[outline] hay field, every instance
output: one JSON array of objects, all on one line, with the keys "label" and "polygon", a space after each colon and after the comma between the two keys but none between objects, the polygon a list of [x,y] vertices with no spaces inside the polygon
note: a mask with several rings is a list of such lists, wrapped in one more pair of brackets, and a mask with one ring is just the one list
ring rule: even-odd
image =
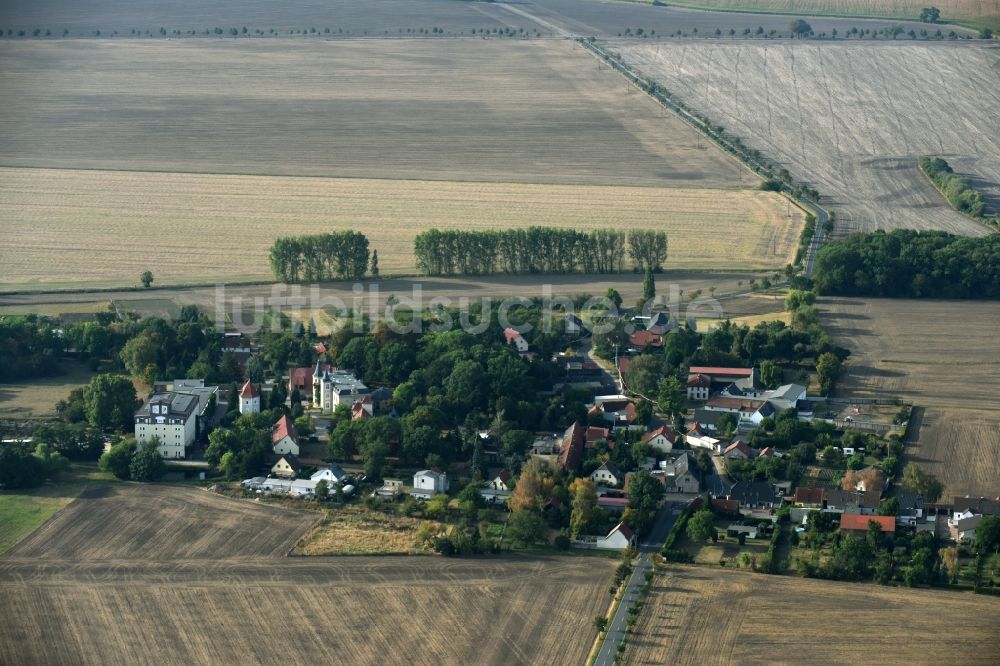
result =
[{"label": "hay field", "polygon": [[498,557],[455,559],[436,557],[281,557],[282,549],[309,527],[298,512],[232,500],[191,487],[121,484],[100,498],[89,491],[0,559],[0,663],[34,664],[239,663],[341,663],[380,664],[404,658],[412,664],[549,664],[582,663],[590,646],[590,620],[608,607],[607,585],[615,563],[604,558],[550,558]]},{"label": "hay field", "polygon": [[623,80],[574,43],[560,40],[511,41],[470,39],[313,41],[303,40],[80,40],[0,42],[0,86],[6,100],[0,112],[0,164],[10,166],[435,180],[675,186],[738,189],[753,187],[760,181],[723,153],[707,146],[697,133],[634,89],[628,95]]},{"label": "hay field", "polygon": [[882,664],[993,664],[1000,647],[996,624],[1000,599],[968,593],[886,587],[764,575],[716,568],[677,567],[655,577],[653,590],[629,640],[623,663],[638,665],[671,663],[679,665],[730,664],[855,664],[873,661]]},{"label": "hay field", "polygon": [[620,46],[624,59],[661,82],[693,106],[790,170],[791,174],[814,185],[838,214],[838,232],[899,228],[940,229],[964,235],[984,235],[988,228],[953,210],[920,172],[916,160],[925,154],[943,156],[995,204],[1000,203],[1000,117],[995,113],[1000,54],[997,48],[962,44],[848,44],[697,42]]},{"label": "hay field", "polygon": [[994,397],[1000,388],[1000,353],[995,332],[1000,318],[1000,303],[985,301],[938,301],[928,300],[824,298],[820,300],[821,324],[834,338],[852,352],[837,390],[838,395],[863,397],[898,396],[920,407],[911,424],[911,436],[905,455],[938,477],[946,485],[944,499],[957,495],[995,496],[1000,493],[1000,413]]},{"label": "hay field", "polygon": [[7,211],[6,232],[0,239],[0,289],[135,285],[142,270],[152,269],[157,285],[270,278],[268,251],[278,236],[350,229],[363,231],[378,251],[382,274],[414,273],[413,236],[427,228],[493,229],[539,225],[592,229],[597,227],[664,229],[671,240],[668,267],[781,268],[793,257],[803,214],[776,194],[757,191],[684,188],[507,184],[109,172],[69,170],[0,169],[0,207]]}]

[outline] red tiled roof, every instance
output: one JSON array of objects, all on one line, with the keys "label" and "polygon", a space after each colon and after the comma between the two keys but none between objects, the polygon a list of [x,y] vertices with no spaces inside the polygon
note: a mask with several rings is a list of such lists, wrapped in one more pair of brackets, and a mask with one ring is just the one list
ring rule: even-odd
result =
[{"label": "red tiled roof", "polygon": [[895,516],[889,516],[866,515],[854,514],[842,514],[840,521],[840,529],[843,531],[847,530],[856,531],[867,531],[869,521],[874,521],[879,524],[881,531],[887,533],[894,533],[896,525]]},{"label": "red tiled roof", "polygon": [[742,440],[737,440],[734,442],[725,449],[724,454],[728,454],[730,451],[737,450],[744,454],[747,457],[751,456],[752,452],[748,444]]},{"label": "red tiled roof", "polygon": [[614,497],[602,496],[597,499],[598,506],[603,506],[624,508],[628,507],[629,501],[627,497]]},{"label": "red tiled roof", "polygon": [[662,336],[654,334],[646,330],[642,330],[636,332],[631,335],[629,341],[632,346],[640,348],[650,345],[656,347],[662,346]]},{"label": "red tiled roof", "polygon": [[318,354],[323,354],[327,352],[327,346],[323,343],[317,343],[314,347],[315,352]]},{"label": "red tiled roof", "polygon": [[585,429],[580,423],[575,423],[568,428],[564,434],[560,449],[560,460],[564,468],[571,471],[578,471],[583,458],[585,439]]},{"label": "red tiled roof", "polygon": [[711,385],[711,380],[709,376],[702,374],[690,374],[687,381],[687,386],[696,387],[705,387]]},{"label": "red tiled roof", "polygon": [[587,428],[586,435],[586,442],[593,443],[599,440],[608,438],[609,434],[609,430],[606,428],[595,426],[591,426]]},{"label": "red tiled roof", "polygon": [[251,398],[259,396],[259,392],[255,385],[249,380],[244,384],[239,394],[241,398]]},{"label": "red tiled roof", "polygon": [[706,403],[706,407],[717,407],[725,409],[737,410],[743,412],[754,412],[761,408],[766,402],[766,400],[761,400],[734,398],[716,396]]},{"label": "red tiled roof", "polygon": [[293,422],[287,415],[283,415],[275,424],[272,429],[271,435],[272,439],[272,444],[275,444],[285,437],[290,436],[293,441],[298,442],[298,434]]},{"label": "red tiled roof", "polygon": [[794,502],[804,504],[822,504],[824,499],[825,491],[823,488],[817,488],[797,487],[794,496]]},{"label": "red tiled roof", "polygon": [[659,435],[663,435],[669,442],[673,443],[676,441],[677,435],[673,429],[668,426],[662,426],[644,435],[641,441],[643,443],[647,443]]},{"label": "red tiled roof", "polygon": [[745,368],[732,368],[720,367],[698,366],[693,366],[689,368],[689,374],[698,374],[747,377],[751,375],[753,369]]},{"label": "red tiled roof", "polygon": [[508,345],[513,343],[515,339],[522,336],[520,332],[512,328],[508,327],[503,331],[506,341]]}]

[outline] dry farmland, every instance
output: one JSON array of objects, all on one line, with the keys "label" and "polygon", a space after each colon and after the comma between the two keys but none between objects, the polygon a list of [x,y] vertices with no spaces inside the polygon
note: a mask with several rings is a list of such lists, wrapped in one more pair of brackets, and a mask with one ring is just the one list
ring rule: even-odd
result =
[{"label": "dry farmland", "polygon": [[[21,169],[0,169],[0,207],[10,212],[0,246],[4,264],[0,288],[135,284],[140,271],[152,267],[158,284],[269,278],[268,250],[278,235],[317,233],[338,229],[362,229],[378,251],[382,273],[414,273],[412,249],[415,234],[428,228],[495,229],[541,225],[577,228],[664,229],[670,236],[670,267],[780,268],[792,259],[803,214],[772,192],[671,188],[506,184],[142,173]],[[164,249],[151,266],[148,254],[136,251],[137,243]]]},{"label": "dry farmland", "polygon": [[[917,20],[923,8],[929,6],[925,0],[675,0],[671,4],[698,8],[734,11],[757,11],[791,13],[803,15],[866,16]],[[1000,4],[995,0],[944,0],[932,4],[941,10],[941,20],[955,20],[972,21],[995,24],[1000,20]]]},{"label": "dry farmland", "polygon": [[719,42],[620,45],[623,57],[718,123],[790,170],[793,176],[813,184],[838,213],[840,232],[885,228],[941,229],[965,235],[983,235],[988,228],[952,210],[917,168],[917,159],[924,155],[942,156],[984,192],[994,208],[1000,201],[1000,117],[994,111],[999,100],[1000,50],[993,47],[950,44],[886,44],[882,45],[785,43],[766,44]]},{"label": "dry farmland", "polygon": [[237,40],[0,42],[0,86],[6,100],[0,112],[0,164],[14,166],[438,180],[674,186],[737,189],[753,187],[759,181],[646,96],[626,89],[622,79],[575,44],[563,41],[405,40],[376,39],[347,41]]},{"label": "dry farmland", "polygon": [[[842,583],[705,568],[674,568],[656,577],[651,595],[629,640],[623,663],[638,665],[657,664],[700,665],[711,664],[859,664],[873,659],[881,664],[993,664],[1000,647],[997,624],[1000,600],[984,595]],[[788,622],[793,615],[799,622]]]},{"label": "dry farmland", "polygon": [[839,342],[853,351],[838,389],[840,394],[862,397],[898,396],[923,408],[917,411],[906,453],[907,460],[917,462],[946,484],[945,497],[968,494],[979,496],[1000,494],[1000,414],[994,397],[1000,388],[1000,353],[996,333],[1000,317],[1000,302],[823,298],[820,305],[822,326]]},{"label": "dry farmland", "polygon": [[608,607],[606,588],[615,563],[604,558],[478,558],[455,560],[437,557],[280,557],[286,547],[308,528],[312,515],[228,499],[195,488],[126,484],[100,494],[89,491],[0,559],[0,663],[34,664],[237,663],[340,663],[349,653],[352,663],[375,664],[404,660],[416,664],[549,664],[582,663],[590,646],[589,621]]},{"label": "dry farmland", "polygon": [[41,560],[184,559],[245,558],[284,555],[302,533],[317,521],[316,514],[289,511],[227,499],[198,489],[173,487],[165,485],[130,485],[101,486],[87,490],[71,505],[11,550],[11,557]]}]

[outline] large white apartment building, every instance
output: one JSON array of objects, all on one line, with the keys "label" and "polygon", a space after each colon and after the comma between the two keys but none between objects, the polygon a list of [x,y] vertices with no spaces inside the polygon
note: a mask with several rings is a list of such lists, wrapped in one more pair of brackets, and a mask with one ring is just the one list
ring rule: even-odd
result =
[{"label": "large white apartment building", "polygon": [[153,393],[150,398],[135,414],[135,439],[140,444],[155,437],[159,438],[158,452],[165,458],[184,458],[186,447],[195,441],[196,427],[199,400],[197,396],[168,392]]}]

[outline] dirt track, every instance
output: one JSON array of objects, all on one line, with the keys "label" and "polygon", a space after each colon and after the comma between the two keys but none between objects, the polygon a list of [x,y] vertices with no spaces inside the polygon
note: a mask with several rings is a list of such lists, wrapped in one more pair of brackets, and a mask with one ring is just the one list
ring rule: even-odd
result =
[{"label": "dirt track", "polygon": [[288,558],[277,555],[316,516],[222,498],[196,488],[128,484],[72,504],[0,560],[0,664],[176,664],[286,663],[541,664],[582,663],[590,646],[592,617],[608,608],[607,585],[616,562],[601,558],[489,557],[470,559],[431,557],[362,557]]}]

